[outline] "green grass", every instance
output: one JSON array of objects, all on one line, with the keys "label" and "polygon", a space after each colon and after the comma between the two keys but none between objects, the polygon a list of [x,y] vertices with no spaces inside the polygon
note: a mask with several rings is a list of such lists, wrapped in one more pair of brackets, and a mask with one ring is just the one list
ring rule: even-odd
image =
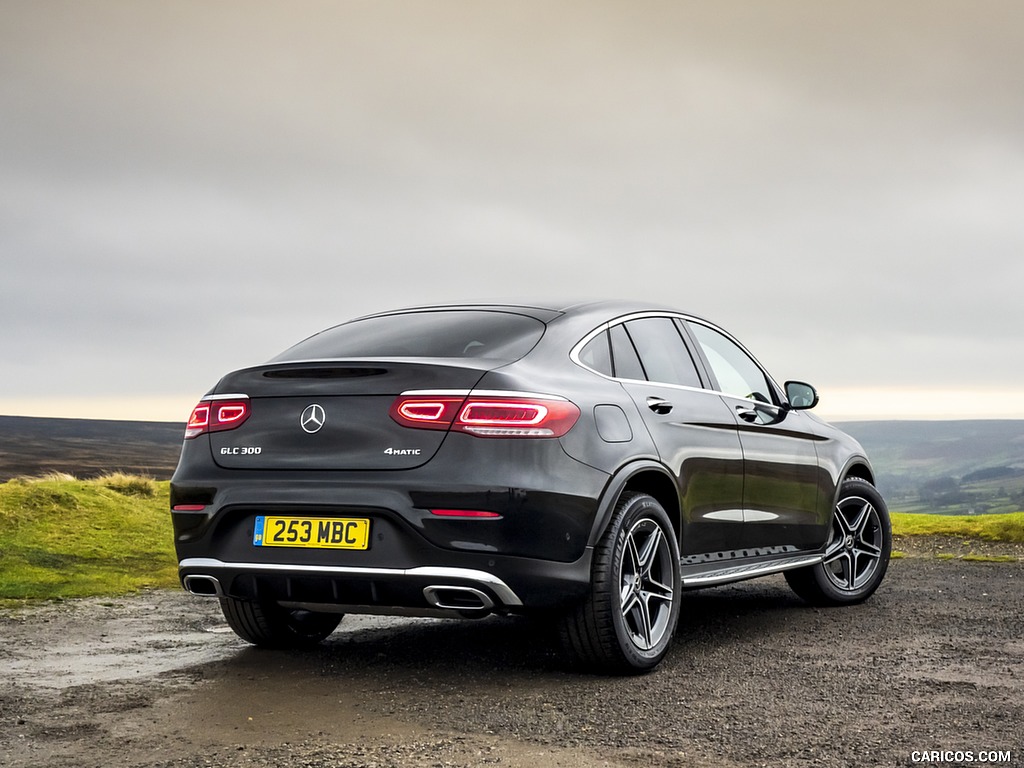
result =
[{"label": "green grass", "polygon": [[[131,475],[111,474],[92,480],[78,480],[70,476],[57,474],[39,478],[19,478],[0,485],[0,604],[26,600],[125,594],[141,589],[175,587],[178,583],[169,512],[169,483]],[[952,516],[892,513],[893,533],[904,536],[937,535],[992,541],[1024,543],[1024,511],[1010,514],[967,516]],[[963,559],[984,557],[971,555]]]},{"label": "green grass", "polygon": [[933,535],[1014,543],[1024,543],[1024,512],[970,516],[954,516],[923,514],[899,513],[891,513],[893,534],[905,536],[922,536]]},{"label": "green grass", "polygon": [[988,555],[968,554],[963,556],[959,559],[966,561],[975,562],[1015,563],[1018,559],[1011,555]]},{"label": "green grass", "polygon": [[0,602],[122,594],[146,588],[169,587],[178,584],[168,500],[169,483],[133,476],[114,474],[92,480],[78,480],[66,475],[53,475],[41,478],[16,479],[0,485]]}]

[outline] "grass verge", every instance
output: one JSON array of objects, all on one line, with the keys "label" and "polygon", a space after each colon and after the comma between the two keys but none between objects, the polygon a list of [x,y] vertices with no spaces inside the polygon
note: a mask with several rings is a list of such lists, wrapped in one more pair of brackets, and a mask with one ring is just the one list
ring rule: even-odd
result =
[{"label": "grass verge", "polygon": [[78,480],[66,475],[52,475],[40,478],[19,478],[0,485],[0,600],[7,604],[28,599],[49,599],[122,594],[146,588],[171,587],[178,583],[168,505],[169,483],[116,473],[92,480]]},{"label": "grass verge", "polygon": [[[40,478],[19,478],[0,485],[0,604],[10,605],[26,600],[122,594],[147,588],[177,587],[178,582],[169,512],[169,482],[119,473],[83,481],[58,473]],[[982,541],[1024,543],[1024,512],[978,516],[945,516],[921,514],[891,513],[894,535],[909,537],[948,536]],[[970,553],[961,559],[1008,562],[1017,558]]]},{"label": "grass verge", "polygon": [[893,512],[891,516],[893,533],[900,536],[948,536],[969,539],[1013,543],[1024,543],[1024,512],[970,516],[951,516]]}]

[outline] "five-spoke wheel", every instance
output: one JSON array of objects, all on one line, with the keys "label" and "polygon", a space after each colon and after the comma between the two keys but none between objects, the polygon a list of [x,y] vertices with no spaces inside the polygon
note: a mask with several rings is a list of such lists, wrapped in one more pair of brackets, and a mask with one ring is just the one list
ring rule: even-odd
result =
[{"label": "five-spoke wheel", "polygon": [[675,530],[661,505],[647,494],[629,493],[620,499],[610,524],[594,552],[591,589],[586,599],[569,611],[562,621],[562,641],[571,658],[581,666],[608,673],[633,674],[650,670],[658,664],[669,648],[678,622],[680,580],[678,543]]},{"label": "five-spoke wheel", "polygon": [[669,537],[652,518],[641,518],[626,534],[624,552],[620,562],[620,589],[619,604],[625,629],[633,646],[648,651],[660,643],[669,627],[674,603],[677,561],[669,543]]},{"label": "five-spoke wheel", "polygon": [[871,595],[879,585],[887,569],[891,550],[891,526],[885,502],[875,488],[865,480],[854,478],[844,481],[833,515],[829,537],[822,562],[814,566],[786,572],[787,581],[798,595],[815,604],[848,604],[862,601]]}]

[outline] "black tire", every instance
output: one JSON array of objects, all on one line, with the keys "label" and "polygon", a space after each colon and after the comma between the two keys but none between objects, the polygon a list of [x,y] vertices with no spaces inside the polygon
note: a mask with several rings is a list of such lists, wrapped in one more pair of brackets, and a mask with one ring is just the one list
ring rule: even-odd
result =
[{"label": "black tire", "polygon": [[786,572],[785,576],[791,588],[803,599],[815,605],[844,605],[860,603],[872,595],[881,583],[886,573],[891,553],[892,539],[890,519],[886,504],[874,486],[862,479],[852,478],[843,482],[835,508],[823,562],[816,565]]},{"label": "black tire", "polygon": [[680,584],[679,551],[674,529],[663,507],[649,495],[629,492],[620,499],[608,529],[595,549],[589,596],[561,618],[560,631],[562,645],[574,666],[608,674],[637,674],[649,671],[659,664],[671,646],[680,613]]},{"label": "black tire", "polygon": [[287,609],[275,604],[224,597],[219,601],[228,625],[237,635],[248,642],[261,647],[281,649],[312,646],[320,642],[332,633],[343,618],[342,614],[324,613]]}]

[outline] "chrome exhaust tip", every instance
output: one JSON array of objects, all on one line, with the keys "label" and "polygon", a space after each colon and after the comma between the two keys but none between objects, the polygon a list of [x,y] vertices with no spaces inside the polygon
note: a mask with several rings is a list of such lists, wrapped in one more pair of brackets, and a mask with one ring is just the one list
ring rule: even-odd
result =
[{"label": "chrome exhaust tip", "polygon": [[223,597],[223,592],[219,580],[213,576],[203,575],[189,575],[182,578],[182,583],[185,589],[190,593],[197,596],[208,597]]},{"label": "chrome exhaust tip", "polygon": [[462,611],[490,611],[495,607],[492,599],[482,591],[471,587],[434,585],[423,589],[424,597],[430,605],[440,609]]}]

